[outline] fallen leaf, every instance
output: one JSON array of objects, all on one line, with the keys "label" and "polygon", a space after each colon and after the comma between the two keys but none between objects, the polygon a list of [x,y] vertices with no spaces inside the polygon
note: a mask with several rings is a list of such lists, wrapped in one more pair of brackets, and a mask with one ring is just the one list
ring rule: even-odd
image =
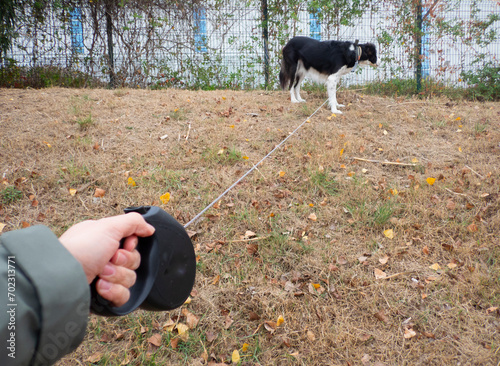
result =
[{"label": "fallen leaf", "polygon": [[105,190],[100,188],[96,188],[94,193],[94,197],[104,197],[105,193]]},{"label": "fallen leaf", "polygon": [[171,193],[167,192],[166,193],[161,196],[160,195],[160,200],[163,204],[167,204],[169,202],[170,198],[170,194]]},{"label": "fallen leaf", "polygon": [[127,183],[130,187],[131,186],[135,187],[137,185],[135,181],[134,181],[132,177],[128,177]]},{"label": "fallen leaf", "polygon": [[313,332],[309,330],[306,333],[307,338],[312,342],[313,342],[317,339],[316,338]]},{"label": "fallen leaf", "polygon": [[453,269],[457,267],[457,264],[455,263],[451,263],[447,264],[447,266],[449,269]]},{"label": "fallen leaf", "polygon": [[85,362],[96,363],[100,361],[102,359],[103,355],[101,352],[94,352],[93,354],[86,359],[85,358]]},{"label": "fallen leaf", "polygon": [[77,192],[77,190],[72,188],[71,188],[70,187],[69,192],[71,196],[75,196]]},{"label": "fallen leaf", "polygon": [[388,255],[384,255],[384,257],[379,258],[379,262],[383,265],[387,264],[388,260],[389,260],[389,256]]},{"label": "fallen leaf", "polygon": [[386,237],[390,239],[393,239],[394,237],[394,233],[392,229],[388,229],[383,232]]},{"label": "fallen leaf", "polygon": [[477,232],[478,230],[478,228],[476,224],[474,223],[473,223],[468,226],[467,227],[468,231],[471,232]]},{"label": "fallen leaf", "polygon": [[252,321],[260,320],[260,316],[254,312],[252,311],[250,311],[249,316],[249,320]]},{"label": "fallen leaf", "polygon": [[436,179],[437,178],[428,177],[426,180],[427,183],[432,186],[435,183]]},{"label": "fallen leaf", "polygon": [[437,271],[441,269],[440,265],[438,263],[434,263],[434,264],[429,267],[429,268],[434,270]]},{"label": "fallen leaf", "polygon": [[247,230],[245,233],[244,238],[247,239],[251,238],[256,237],[256,233],[252,232],[254,231]]},{"label": "fallen leaf", "polygon": [[277,327],[277,323],[276,323],[272,321],[266,321],[265,323],[264,321],[264,326],[270,333],[274,333]]},{"label": "fallen leaf", "polygon": [[175,327],[175,322],[171,319],[170,319],[162,325],[163,330],[166,331],[172,332]]},{"label": "fallen leaf", "polygon": [[422,249],[422,253],[426,255],[429,255],[429,250],[428,246],[424,246]]},{"label": "fallen leaf", "polygon": [[242,346],[242,352],[247,352],[249,345],[248,343],[244,343]]},{"label": "fallen leaf", "polygon": [[380,321],[384,322],[388,322],[388,318],[383,309],[374,314],[374,317],[378,319]]},{"label": "fallen leaf", "polygon": [[491,307],[486,310],[488,314],[489,313],[492,313],[497,311],[498,309],[498,307]]},{"label": "fallen leaf", "polygon": [[283,316],[280,315],[278,319],[276,325],[277,323],[278,328],[283,322],[284,324],[284,320]]},{"label": "fallen leaf", "polygon": [[240,360],[240,356],[238,350],[234,350],[232,354],[232,355],[231,359],[233,364],[237,364]]},{"label": "fallen leaf", "polygon": [[174,349],[176,349],[178,346],[179,340],[181,339],[177,338],[172,338],[170,342],[170,346]]},{"label": "fallen leaf", "polygon": [[199,317],[198,317],[190,312],[185,308],[183,308],[182,311],[182,315],[186,317],[186,323],[189,329],[195,329],[199,321]]},{"label": "fallen leaf", "polygon": [[409,339],[415,337],[417,335],[415,331],[413,329],[409,328],[405,328],[404,333],[404,337],[405,339]]},{"label": "fallen leaf", "polygon": [[149,343],[157,347],[160,347],[162,342],[162,338],[161,334],[153,334],[152,336],[147,339]]},{"label": "fallen leaf", "polygon": [[387,277],[387,274],[383,271],[377,268],[374,269],[374,274],[376,279],[382,279]]},{"label": "fallen leaf", "polygon": [[280,171],[279,173],[279,177],[284,177],[286,173],[284,171]]},{"label": "fallen leaf", "polygon": [[308,217],[309,220],[313,221],[317,221],[317,216],[313,213],[311,213]]}]

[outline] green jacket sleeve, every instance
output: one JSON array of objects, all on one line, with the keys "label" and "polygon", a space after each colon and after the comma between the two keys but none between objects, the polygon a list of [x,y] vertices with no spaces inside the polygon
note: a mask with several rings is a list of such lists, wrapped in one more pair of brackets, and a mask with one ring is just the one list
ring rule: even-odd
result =
[{"label": "green jacket sleeve", "polygon": [[89,286],[80,263],[64,248],[57,238],[46,226],[35,226],[30,228],[4,233],[0,237],[0,365],[49,365],[55,363],[59,358],[75,349],[84,338],[89,314],[90,298]]}]

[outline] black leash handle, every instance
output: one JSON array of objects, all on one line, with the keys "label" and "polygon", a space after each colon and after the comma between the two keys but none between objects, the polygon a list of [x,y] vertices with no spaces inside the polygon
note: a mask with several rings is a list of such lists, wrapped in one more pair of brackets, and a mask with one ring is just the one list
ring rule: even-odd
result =
[{"label": "black leash handle", "polygon": [[174,309],[182,305],[188,297],[194,285],[196,269],[196,260],[192,242],[183,226],[170,215],[156,205],[125,208],[125,213],[134,212],[140,213],[147,222],[155,227],[155,232],[151,237],[139,238],[137,249],[141,256],[141,264],[136,271],[137,277],[136,282],[130,289],[130,300],[122,306],[116,307],[99,295],[96,289],[97,278],[91,283],[91,311],[96,314],[104,316],[120,316],[128,314],[138,308],[156,311],[165,311]]}]

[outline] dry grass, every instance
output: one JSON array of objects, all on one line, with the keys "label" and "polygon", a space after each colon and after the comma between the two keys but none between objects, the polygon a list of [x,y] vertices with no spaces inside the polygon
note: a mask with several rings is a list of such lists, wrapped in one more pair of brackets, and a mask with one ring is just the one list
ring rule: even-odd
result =
[{"label": "dry grass", "polygon": [[[498,365],[500,361],[500,194],[500,103],[450,102],[444,99],[425,100],[380,98],[343,91],[338,99],[348,105],[343,116],[332,117],[324,107],[300,131],[209,211],[207,216],[188,228],[197,232],[193,240],[199,260],[192,303],[182,306],[200,319],[184,338],[162,327],[169,320],[186,323],[185,311],[154,313],[139,311],[122,318],[91,317],[86,339],[76,351],[60,361],[57,365],[130,365],[231,363],[232,352],[238,349],[242,365]],[[72,90],[68,89],[4,90],[0,90],[0,162],[5,185],[15,185],[23,194],[23,199],[2,205],[0,219],[9,231],[26,225],[46,224],[59,234],[78,221],[121,213],[126,206],[158,204],[184,224],[271,150],[324,101],[324,93],[309,93],[306,105],[291,105],[287,93],[255,91],[220,91]],[[353,158],[416,164],[409,166],[365,162]],[[159,196],[170,191],[172,199],[165,205],[159,203]],[[248,229],[257,234],[255,241],[242,240]],[[92,197],[97,186],[107,192],[103,198]],[[162,344],[156,347],[151,336],[159,334]],[[384,272],[389,278],[376,279],[376,269]],[[133,177],[138,186],[127,186],[127,177]],[[383,233],[392,228],[393,240]],[[70,187],[79,191],[74,197],[69,194]],[[427,184],[428,177],[437,178],[433,185]],[[285,322],[273,328],[281,315]]]}]

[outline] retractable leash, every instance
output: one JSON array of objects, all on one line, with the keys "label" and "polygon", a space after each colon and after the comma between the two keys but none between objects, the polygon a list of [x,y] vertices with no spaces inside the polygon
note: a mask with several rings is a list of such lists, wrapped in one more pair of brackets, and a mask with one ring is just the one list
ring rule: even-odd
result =
[{"label": "retractable leash", "polygon": [[97,277],[91,285],[91,311],[96,314],[104,316],[123,316],[139,308],[155,311],[165,311],[172,310],[182,305],[189,296],[194,284],[196,269],[196,259],[193,245],[185,229],[196,221],[209,209],[256,168],[275,151],[279,148],[292,136],[313,116],[321,109],[328,100],[319,107],[291,133],[256,164],[192,219],[183,226],[169,214],[157,206],[128,207],[124,213],[139,212],[147,222],[155,227],[155,232],[151,237],[139,238],[137,249],[141,256],[141,263],[136,272],[137,276],[136,282],[130,289],[130,300],[122,306],[116,307],[99,295],[96,289]]}]

